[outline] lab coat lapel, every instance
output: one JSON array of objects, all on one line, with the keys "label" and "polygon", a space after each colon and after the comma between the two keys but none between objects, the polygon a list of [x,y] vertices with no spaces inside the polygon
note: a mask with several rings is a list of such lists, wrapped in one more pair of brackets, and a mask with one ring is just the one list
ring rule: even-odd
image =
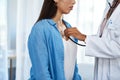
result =
[{"label": "lab coat lapel", "polygon": [[[114,11],[112,15],[111,16],[109,21],[111,21],[109,22],[116,25],[120,25],[120,20],[117,19],[120,19],[119,17],[120,11],[120,3]],[[109,26],[108,25],[108,27],[109,27]]]},{"label": "lab coat lapel", "polygon": [[[119,4],[114,11],[110,17],[107,21],[107,22],[104,29],[107,28],[111,27],[112,26],[108,24],[110,23],[115,24],[119,24],[119,22],[120,20],[116,20],[120,12],[117,11],[120,11],[119,8],[120,10],[120,4]],[[107,13],[109,9],[109,7],[108,6],[105,10],[107,11],[104,12],[103,21],[104,19],[105,18]],[[100,30],[102,26],[100,25],[98,33],[99,37],[101,32],[100,31]],[[102,23],[101,22],[101,24],[102,24]]]},{"label": "lab coat lapel", "polygon": [[97,35],[100,36],[101,31],[100,33],[100,31],[102,23],[104,19],[105,18],[108,11],[110,7],[109,8],[108,4],[104,11],[102,20],[100,25],[98,29]]}]

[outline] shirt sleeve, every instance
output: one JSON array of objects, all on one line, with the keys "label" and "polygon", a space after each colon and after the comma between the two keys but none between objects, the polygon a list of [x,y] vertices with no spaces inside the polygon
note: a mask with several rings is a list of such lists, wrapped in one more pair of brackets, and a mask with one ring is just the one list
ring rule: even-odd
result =
[{"label": "shirt sleeve", "polygon": [[30,58],[32,63],[32,67],[33,73],[35,80],[52,80],[51,77],[49,70],[49,65],[48,54],[46,42],[45,36],[44,32],[45,34],[44,30],[44,26],[43,28],[42,26],[37,24],[38,25],[33,26],[33,28],[29,36],[28,41],[28,46]]}]

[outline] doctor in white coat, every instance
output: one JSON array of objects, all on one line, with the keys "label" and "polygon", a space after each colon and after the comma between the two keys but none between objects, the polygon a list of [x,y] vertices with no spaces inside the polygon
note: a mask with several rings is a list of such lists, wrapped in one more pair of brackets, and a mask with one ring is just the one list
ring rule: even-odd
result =
[{"label": "doctor in white coat", "polygon": [[120,0],[113,0],[111,4],[111,6],[108,2],[109,6],[106,7],[104,14],[103,21],[102,21],[97,35],[87,35],[83,34],[76,28],[70,28],[65,30],[65,34],[67,37],[72,36],[77,38],[82,41],[85,41],[86,45],[85,53],[88,57],[89,56],[95,57],[95,65],[94,76],[94,80],[120,80],[120,4]]}]

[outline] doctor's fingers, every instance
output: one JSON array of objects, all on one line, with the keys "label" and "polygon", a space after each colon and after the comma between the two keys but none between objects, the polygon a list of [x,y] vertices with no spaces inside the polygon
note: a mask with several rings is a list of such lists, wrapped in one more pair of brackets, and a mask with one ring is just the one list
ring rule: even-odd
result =
[{"label": "doctor's fingers", "polygon": [[76,29],[78,28],[67,28],[64,32],[66,37],[72,36],[75,37],[79,34],[81,33]]},{"label": "doctor's fingers", "polygon": [[75,27],[71,27],[73,28],[68,28],[64,30],[64,33],[67,34],[70,32],[76,32],[77,28]]},{"label": "doctor's fingers", "polygon": [[68,28],[64,30],[64,33],[66,37],[69,37],[71,32],[72,32],[74,28]]}]

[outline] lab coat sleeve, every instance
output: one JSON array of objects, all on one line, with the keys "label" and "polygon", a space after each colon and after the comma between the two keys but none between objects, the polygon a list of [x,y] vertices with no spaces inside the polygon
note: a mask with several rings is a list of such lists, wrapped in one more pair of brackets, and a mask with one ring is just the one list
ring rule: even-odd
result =
[{"label": "lab coat sleeve", "polygon": [[38,24],[36,24],[33,28],[29,37],[28,42],[28,46],[30,58],[32,63],[32,69],[33,71],[32,75],[33,74],[32,76],[34,77],[34,80],[52,80],[50,75],[49,68],[48,52],[47,50],[45,36],[44,27],[43,27]]},{"label": "lab coat sleeve", "polygon": [[[87,36],[86,41],[85,39],[86,43],[85,55],[94,57],[109,58],[119,58],[120,56],[120,34],[119,37],[118,35],[116,39],[108,39],[107,37],[103,37],[101,38],[97,36]],[[116,35],[111,35],[114,36]]]}]

